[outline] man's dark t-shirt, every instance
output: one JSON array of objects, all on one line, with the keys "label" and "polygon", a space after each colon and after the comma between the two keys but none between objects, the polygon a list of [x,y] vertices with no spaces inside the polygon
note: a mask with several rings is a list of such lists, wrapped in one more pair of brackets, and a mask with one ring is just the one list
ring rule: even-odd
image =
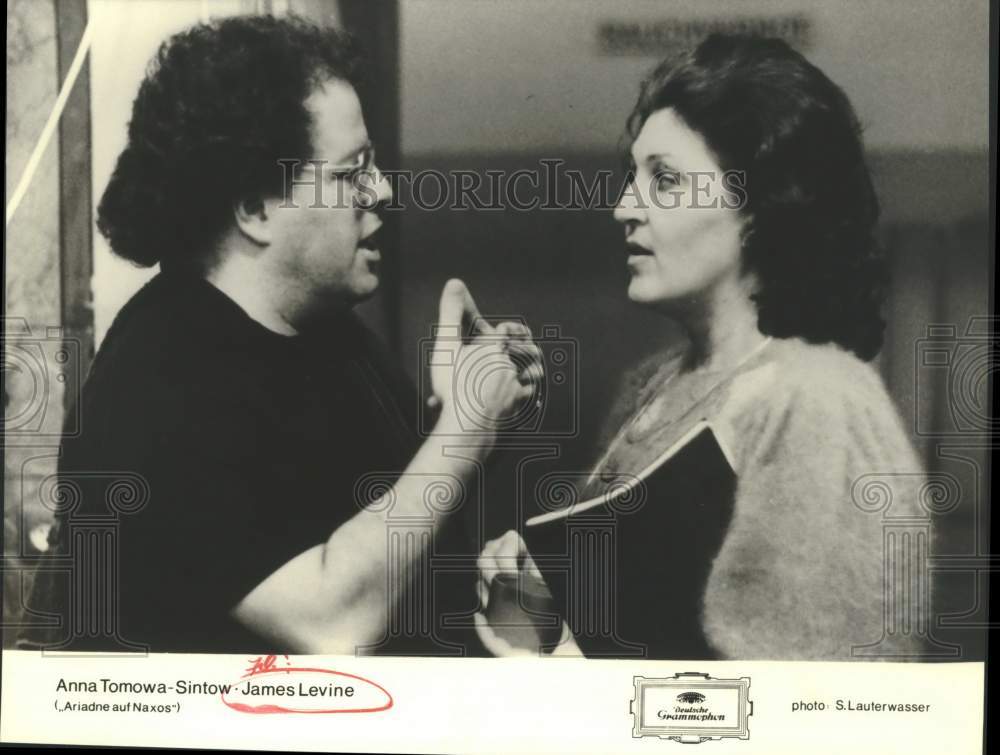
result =
[{"label": "man's dark t-shirt", "polygon": [[[228,612],[260,582],[294,557],[324,541],[359,510],[355,487],[367,472],[401,473],[416,452],[416,391],[378,350],[375,340],[353,315],[341,314],[306,334],[290,337],[268,331],[208,282],[195,276],[160,273],[122,309],[103,342],[81,396],[81,434],[63,439],[59,480],[73,482],[82,493],[78,507],[59,516],[50,539],[53,563],[81,545],[70,533],[93,516],[113,516],[117,549],[118,636],[156,651],[251,652],[278,650],[231,619]],[[39,569],[31,602],[36,610],[66,609],[68,575]],[[148,485],[148,501],[132,513],[110,511],[108,487],[116,477]],[[124,649],[109,637],[90,637],[69,624],[56,633],[73,635],[67,649]],[[86,588],[74,587],[77,600],[87,600]]]}]

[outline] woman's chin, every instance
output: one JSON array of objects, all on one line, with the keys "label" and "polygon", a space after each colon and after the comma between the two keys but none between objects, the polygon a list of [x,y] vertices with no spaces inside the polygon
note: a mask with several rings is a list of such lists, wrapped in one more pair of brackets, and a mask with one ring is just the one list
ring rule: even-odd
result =
[{"label": "woman's chin", "polygon": [[642,305],[653,305],[659,303],[663,300],[663,292],[659,291],[653,290],[648,286],[639,278],[633,278],[630,282],[627,291],[628,298],[634,303]]},{"label": "woman's chin", "polygon": [[697,298],[664,289],[660,286],[643,286],[641,281],[633,280],[628,287],[627,294],[630,301],[640,306],[652,309],[669,317],[679,317],[684,313],[690,311],[692,303]]}]

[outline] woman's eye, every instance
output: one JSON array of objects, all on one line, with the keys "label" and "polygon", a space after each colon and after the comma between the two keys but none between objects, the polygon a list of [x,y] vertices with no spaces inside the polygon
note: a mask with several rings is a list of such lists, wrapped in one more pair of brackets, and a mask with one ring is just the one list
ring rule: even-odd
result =
[{"label": "woman's eye", "polygon": [[679,176],[675,171],[662,170],[654,173],[654,179],[657,190],[665,190],[678,185],[680,183]]}]

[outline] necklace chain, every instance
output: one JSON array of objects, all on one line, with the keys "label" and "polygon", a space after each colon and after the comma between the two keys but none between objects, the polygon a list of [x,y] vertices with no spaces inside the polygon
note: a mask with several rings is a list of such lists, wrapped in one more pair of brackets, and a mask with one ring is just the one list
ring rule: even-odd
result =
[{"label": "necklace chain", "polygon": [[725,370],[722,374],[701,396],[685,402],[681,411],[664,422],[651,421],[640,433],[636,425],[647,413],[656,400],[662,396],[664,390],[674,379],[679,371],[673,371],[645,401],[632,417],[619,431],[606,452],[595,466],[590,476],[591,481],[599,473],[625,437],[632,443],[640,442],[650,437],[657,432],[671,426],[689,414],[692,410],[706,399],[736,371],[764,349],[774,338],[769,336],[745,355],[733,366]]}]

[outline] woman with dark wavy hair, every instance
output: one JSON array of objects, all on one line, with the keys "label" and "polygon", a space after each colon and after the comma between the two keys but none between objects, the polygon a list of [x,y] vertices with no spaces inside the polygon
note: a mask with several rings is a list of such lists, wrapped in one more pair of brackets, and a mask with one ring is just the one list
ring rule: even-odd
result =
[{"label": "woman with dark wavy hair", "polygon": [[[630,299],[678,323],[686,335],[684,346],[657,357],[655,368],[622,392],[632,411],[593,472],[589,494],[600,494],[602,479],[639,474],[701,421],[707,421],[735,476],[731,511],[681,512],[704,502],[688,500],[648,501],[645,505],[678,507],[678,515],[694,517],[693,532],[717,526],[718,540],[697,552],[667,528],[656,541],[662,557],[678,564],[676,582],[703,579],[690,595],[667,583],[648,596],[648,611],[665,613],[663,636],[639,638],[660,657],[799,659],[911,658],[918,655],[927,602],[903,589],[926,589],[926,575],[895,576],[887,565],[881,517],[863,509],[856,499],[857,483],[873,473],[897,479],[892,516],[922,516],[909,484],[921,480],[919,464],[880,377],[868,362],[880,351],[883,327],[879,312],[886,285],[885,263],[873,235],[879,208],[864,157],[858,120],[844,92],[817,68],[781,40],[713,34],[687,55],[661,63],[646,80],[629,120],[631,178],[613,214],[625,230]],[[496,574],[533,564],[516,532],[489,543],[480,560],[483,601]],[[481,615],[478,624],[484,644],[499,655],[516,651]],[[575,650],[568,640],[557,651]]]}]

